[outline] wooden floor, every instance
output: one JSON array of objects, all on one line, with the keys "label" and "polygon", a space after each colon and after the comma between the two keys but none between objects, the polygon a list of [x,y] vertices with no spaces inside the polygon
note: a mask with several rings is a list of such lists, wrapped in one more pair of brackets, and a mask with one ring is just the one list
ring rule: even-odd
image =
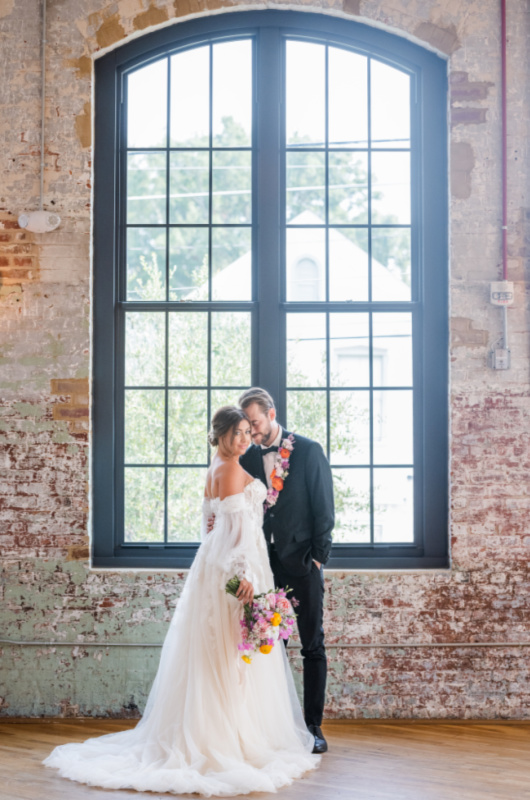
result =
[{"label": "wooden floor", "polygon": [[[328,721],[322,726],[330,746],[320,768],[276,794],[254,793],[248,797],[260,800],[273,797],[279,800],[333,800],[340,798],[363,800],[521,800],[530,797],[530,722],[426,721],[344,721]],[[60,778],[55,770],[43,766],[40,762],[56,745],[133,727],[135,722],[100,720],[42,720],[14,721],[0,720],[0,800],[110,800],[170,798],[175,795],[98,789]],[[187,795],[195,800],[198,795]]]}]

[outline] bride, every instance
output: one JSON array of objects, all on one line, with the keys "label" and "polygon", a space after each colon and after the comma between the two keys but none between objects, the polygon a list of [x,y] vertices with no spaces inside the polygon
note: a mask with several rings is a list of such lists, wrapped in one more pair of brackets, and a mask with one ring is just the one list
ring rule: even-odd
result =
[{"label": "bride", "polygon": [[[238,651],[242,603],[250,601],[256,594],[275,588],[262,529],[262,516],[267,487],[258,479],[253,479],[238,463],[251,441],[251,428],[244,411],[234,406],[224,406],[215,413],[209,435],[210,444],[217,449],[207,474],[201,526],[201,544],[192,565],[164,641],[158,670],[148,698],[144,714],[134,729],[58,746],[42,763],[59,769],[60,776],[98,787],[144,791],[230,796],[258,791],[272,792],[319,765],[320,756],[311,754],[315,738],[306,728],[283,645],[278,641],[269,655],[255,654],[251,664],[244,663]],[[236,574],[241,580],[237,600],[225,593],[226,582]],[[207,534],[207,518],[215,513],[214,529]]]}]

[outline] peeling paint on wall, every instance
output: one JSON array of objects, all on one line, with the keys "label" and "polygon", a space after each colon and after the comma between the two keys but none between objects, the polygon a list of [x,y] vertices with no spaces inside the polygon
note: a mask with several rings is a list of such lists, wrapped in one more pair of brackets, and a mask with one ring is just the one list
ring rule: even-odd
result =
[{"label": "peeling paint on wall", "polygon": [[133,25],[136,30],[143,30],[149,27],[158,25],[164,22],[168,19],[168,11],[164,8],[158,8],[151,4],[147,10],[137,15],[133,20]]},{"label": "peeling paint on wall", "polygon": [[451,54],[461,46],[455,25],[442,26],[429,22],[421,22],[414,30],[414,35],[419,39],[426,41],[438,50],[444,53]]},{"label": "peeling paint on wall", "polygon": [[11,14],[13,10],[15,0],[0,0],[0,18],[5,17]]},{"label": "peeling paint on wall", "polygon": [[360,15],[360,0],[344,0],[343,5],[344,10],[347,14],[356,15]]},{"label": "peeling paint on wall", "polygon": [[84,105],[84,111],[76,116],[76,129],[79,140],[83,148],[87,148],[91,146],[91,104],[87,101]]},{"label": "peeling paint on wall", "polygon": [[124,38],[125,38],[125,31],[121,23],[120,23],[118,14],[117,13],[105,19],[97,30],[96,35],[97,44],[102,48],[108,47],[109,46]]},{"label": "peeling paint on wall", "polygon": [[465,199],[470,198],[472,189],[471,178],[473,169],[475,165],[475,160],[473,150],[470,144],[465,142],[455,142],[451,144],[451,192],[454,198]]}]

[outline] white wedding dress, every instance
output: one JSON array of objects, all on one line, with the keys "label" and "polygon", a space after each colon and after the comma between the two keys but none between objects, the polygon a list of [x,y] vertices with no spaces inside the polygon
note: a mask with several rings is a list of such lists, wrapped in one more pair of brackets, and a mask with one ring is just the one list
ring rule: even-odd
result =
[{"label": "white wedding dress", "polygon": [[[257,594],[275,587],[262,530],[262,508],[267,489],[257,478],[239,494],[203,501],[201,543],[184,586],[163,645],[158,671],[148,698],[144,714],[134,729],[58,746],[42,763],[58,768],[61,776],[98,787],[144,791],[229,796],[257,791],[272,792],[319,765],[320,756],[310,754],[315,741],[305,725],[283,644],[278,642],[269,655],[255,654],[250,665],[243,662],[237,648],[240,637],[241,602],[225,593],[226,582],[236,574],[251,581]],[[209,514],[215,513],[215,526],[209,535],[205,531]]]}]

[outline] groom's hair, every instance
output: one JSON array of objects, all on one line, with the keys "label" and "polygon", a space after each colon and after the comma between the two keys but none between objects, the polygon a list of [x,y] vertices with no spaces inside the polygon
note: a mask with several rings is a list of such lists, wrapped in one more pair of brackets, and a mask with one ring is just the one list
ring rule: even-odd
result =
[{"label": "groom's hair", "polygon": [[239,398],[239,404],[242,409],[246,409],[249,405],[256,403],[265,415],[271,408],[275,408],[275,404],[273,398],[265,389],[258,387],[253,387],[244,391]]}]

